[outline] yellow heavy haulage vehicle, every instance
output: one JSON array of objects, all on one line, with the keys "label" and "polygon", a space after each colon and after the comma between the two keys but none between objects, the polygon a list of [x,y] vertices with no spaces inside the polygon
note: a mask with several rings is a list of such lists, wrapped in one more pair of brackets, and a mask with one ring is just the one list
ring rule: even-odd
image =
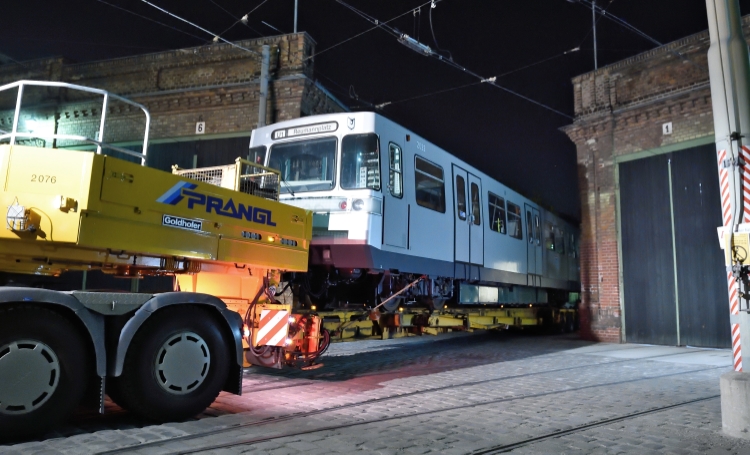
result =
[{"label": "yellow heavy haulage vehicle", "polygon": [[[0,228],[0,271],[55,275],[65,271],[98,269],[120,277],[173,276],[175,291],[158,294],[71,291],[65,292],[23,287],[0,287],[0,439],[41,433],[70,414],[91,390],[98,391],[100,413],[105,392],[125,409],[158,420],[184,419],[201,412],[224,390],[240,395],[243,365],[314,367],[329,340],[316,315],[293,314],[291,305],[275,300],[279,272],[306,270],[313,223],[310,212],[279,203],[279,173],[241,159],[229,166],[167,172],[145,167],[150,116],[143,106],[104,91],[65,83],[22,81],[0,87],[0,93],[17,88],[17,98],[12,131],[0,135],[0,203],[6,210],[5,228]],[[55,133],[42,138],[50,141],[75,140],[94,145],[95,152],[19,145],[19,139],[39,138],[40,133],[21,132],[23,89],[41,85],[46,90],[74,90],[103,96],[101,125],[96,139]],[[105,117],[112,102],[137,108],[145,114],[145,131],[142,153],[103,144]],[[103,154],[112,149],[140,161],[135,163]]]}]

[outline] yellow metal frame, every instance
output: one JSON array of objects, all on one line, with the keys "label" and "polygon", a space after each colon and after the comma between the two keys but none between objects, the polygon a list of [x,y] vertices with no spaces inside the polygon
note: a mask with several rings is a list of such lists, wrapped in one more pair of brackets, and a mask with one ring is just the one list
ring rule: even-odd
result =
[{"label": "yellow metal frame", "polygon": [[[575,314],[576,309],[559,309],[544,307],[535,307],[515,306],[498,308],[451,308],[432,313],[428,316],[424,313],[404,312],[388,315],[382,315],[378,318],[383,338],[393,338],[426,334],[436,335],[442,333],[457,331],[492,330],[541,326],[546,322],[540,311],[546,311],[552,324],[562,324],[562,315],[569,313]],[[323,325],[332,335],[332,341],[350,341],[366,338],[376,337],[372,318],[366,310],[328,310],[315,312],[323,321]],[[418,317],[427,320],[426,325],[415,324],[414,319]]]},{"label": "yellow metal frame", "polygon": [[[247,275],[252,268],[306,271],[313,218],[310,212],[270,200],[199,182],[115,158],[87,152],[20,146],[1,145],[0,150],[0,201],[6,209],[6,228],[0,230],[0,271],[56,275],[67,270],[100,269],[125,276],[167,273],[193,273],[204,271],[225,274]],[[192,229],[165,224],[164,215],[188,221]]]}]

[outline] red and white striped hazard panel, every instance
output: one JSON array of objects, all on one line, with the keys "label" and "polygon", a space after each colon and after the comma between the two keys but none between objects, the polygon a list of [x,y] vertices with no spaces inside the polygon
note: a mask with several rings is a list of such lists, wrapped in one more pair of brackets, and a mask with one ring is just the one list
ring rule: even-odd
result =
[{"label": "red and white striped hazard panel", "polygon": [[[729,169],[724,167],[723,163],[729,158],[726,150],[717,151],[718,159],[723,222],[725,227],[730,228],[733,223],[733,217],[731,201],[731,191]],[[750,159],[750,150],[745,146],[741,147],[742,163],[743,189],[742,193],[744,212],[740,217],[741,222],[750,222],[750,180],[746,167]],[[738,324],[731,324],[733,361],[734,371],[743,372],[742,362],[740,328]],[[731,271],[727,271],[730,312],[731,316],[739,314],[740,305],[738,284]]]},{"label": "red and white striped hazard panel", "polygon": [[255,338],[257,346],[284,346],[288,335],[289,317],[289,312],[285,310],[262,310],[260,319],[258,332]]}]

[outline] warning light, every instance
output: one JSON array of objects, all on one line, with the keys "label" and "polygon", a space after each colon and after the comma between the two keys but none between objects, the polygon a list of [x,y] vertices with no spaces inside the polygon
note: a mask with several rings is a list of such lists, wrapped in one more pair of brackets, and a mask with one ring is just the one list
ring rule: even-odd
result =
[{"label": "warning light", "polygon": [[250,336],[250,330],[248,326],[247,325],[243,325],[243,335],[245,338],[249,338]]},{"label": "warning light", "polygon": [[269,242],[274,242],[274,240],[275,240],[273,236],[269,236],[268,239]]},{"label": "warning light", "polygon": [[291,315],[288,319],[288,321],[291,325],[292,324],[296,322],[296,319],[292,316]]},{"label": "warning light", "polygon": [[399,312],[403,312],[403,308],[401,307],[399,307]]},{"label": "warning light", "polygon": [[311,305],[311,310],[316,310],[316,305]]},{"label": "warning light", "polygon": [[348,206],[347,203],[347,201],[343,200],[345,201],[341,201],[341,204],[340,202],[339,206],[341,210],[346,210]]},{"label": "warning light", "polygon": [[292,343],[292,339],[291,338],[287,338],[285,342],[285,346],[286,344],[287,346],[291,344]]}]

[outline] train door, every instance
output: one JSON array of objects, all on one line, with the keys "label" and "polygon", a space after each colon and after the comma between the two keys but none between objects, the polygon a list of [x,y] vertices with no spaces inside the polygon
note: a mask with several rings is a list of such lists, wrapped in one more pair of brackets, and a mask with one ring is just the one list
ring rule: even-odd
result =
[{"label": "train door", "polygon": [[483,237],[481,207],[481,180],[460,167],[453,165],[454,203],[455,215],[454,219],[455,231],[454,244],[455,254],[455,261],[476,264],[483,264]]},{"label": "train door", "polygon": [[483,255],[484,251],[483,238],[483,234],[482,200],[481,196],[482,192],[481,184],[481,180],[476,176],[469,174],[468,178],[469,188],[468,196],[469,198],[469,208],[470,244],[470,262],[473,264],[483,264]]},{"label": "train door", "polygon": [[403,150],[399,145],[393,142],[388,142],[388,149],[387,160],[388,186],[384,192],[383,243],[387,245],[404,248],[408,248],[409,234],[409,206],[404,197],[403,170]]},{"label": "train door", "polygon": [[540,210],[532,207],[532,211],[533,217],[532,222],[534,226],[533,230],[534,232],[534,239],[536,247],[535,254],[535,274],[540,276],[543,275],[543,246],[541,245],[542,229],[541,217]]},{"label": "train door", "polygon": [[[536,275],[541,276],[543,263],[542,258],[541,233],[541,226],[540,211],[537,209],[525,204],[525,217],[527,229],[527,236],[526,240],[527,244],[527,273],[530,275]],[[531,284],[537,284],[536,282]]]},{"label": "train door", "polygon": [[454,165],[453,168],[454,204],[455,218],[454,217],[455,232],[454,239],[455,261],[460,262],[470,262],[470,227],[468,221],[469,217],[467,201],[467,188],[468,172]]}]

